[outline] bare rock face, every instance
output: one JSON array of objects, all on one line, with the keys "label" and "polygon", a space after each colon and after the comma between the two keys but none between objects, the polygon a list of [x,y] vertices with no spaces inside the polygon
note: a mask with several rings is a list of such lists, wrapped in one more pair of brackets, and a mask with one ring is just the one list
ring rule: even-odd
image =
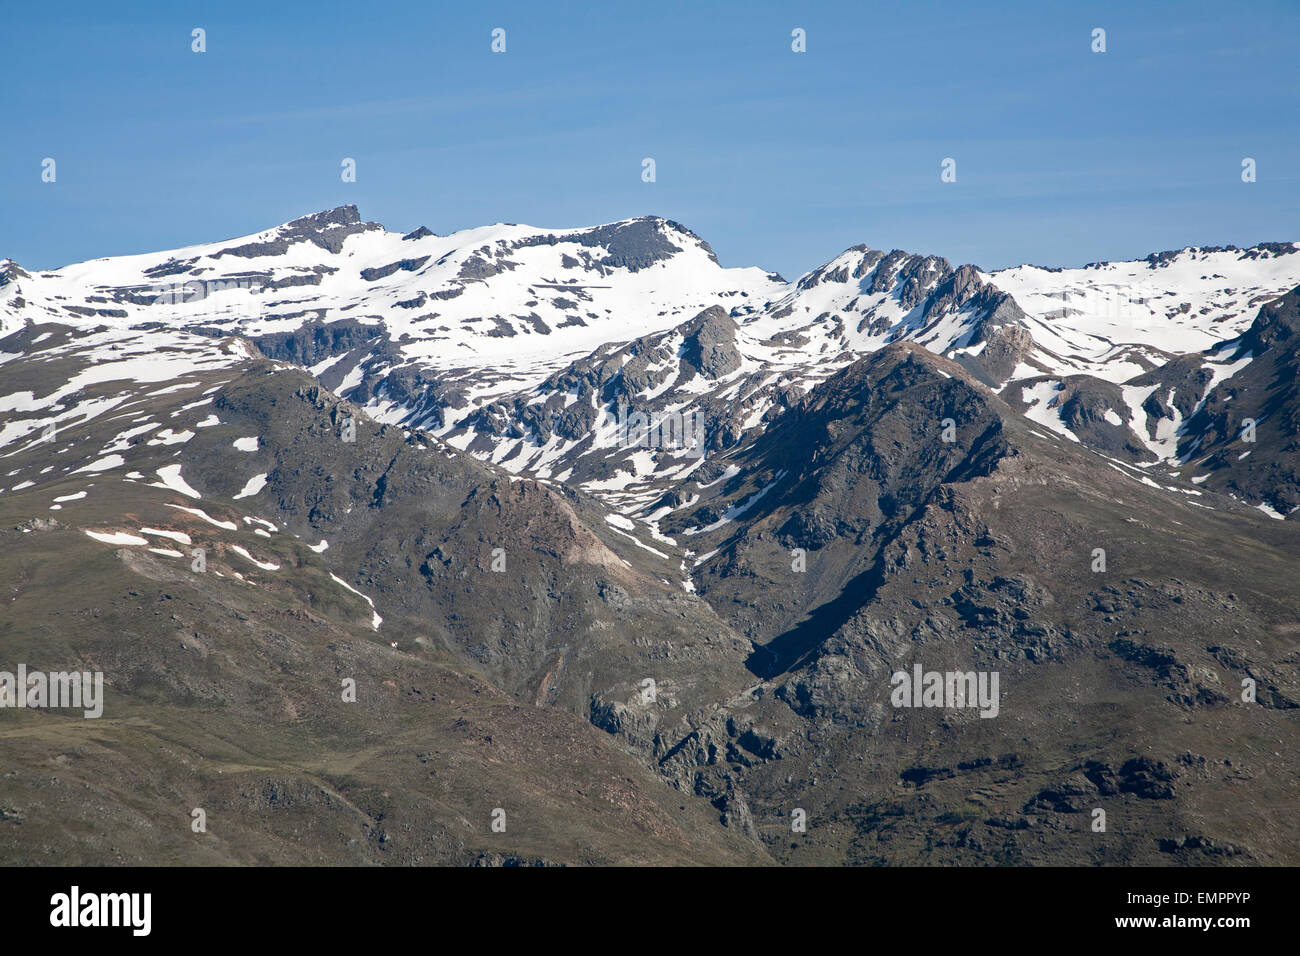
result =
[{"label": "bare rock face", "polygon": [[334,323],[308,322],[295,331],[257,337],[254,341],[260,351],[271,359],[309,366],[386,338],[383,326],[365,325],[356,320],[341,320]]},{"label": "bare rock face", "polygon": [[683,333],[685,337],[685,360],[706,378],[717,379],[740,368],[741,358],[735,347],[736,323],[719,307],[714,307],[702,313],[685,326]]},{"label": "bare rock face", "polygon": [[1028,329],[1018,324],[1006,324],[990,328],[983,337],[984,349],[976,356],[959,355],[956,360],[986,384],[995,387],[1007,381],[1032,349],[1034,340]]}]

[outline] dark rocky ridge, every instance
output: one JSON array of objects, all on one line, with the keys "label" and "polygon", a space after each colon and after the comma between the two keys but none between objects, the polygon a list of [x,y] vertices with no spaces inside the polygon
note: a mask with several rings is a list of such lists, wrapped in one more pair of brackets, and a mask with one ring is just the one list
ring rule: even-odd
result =
[{"label": "dark rocky ridge", "polygon": [[[1194,459],[1198,465],[1211,470],[1206,486],[1267,503],[1286,517],[1300,509],[1300,288],[1262,307],[1256,319],[1232,349],[1224,349],[1226,360],[1254,356],[1246,367],[1211,391],[1204,403],[1187,422],[1179,450],[1181,455]],[[1254,442],[1245,441],[1244,420],[1255,419]]]},{"label": "dark rocky ridge", "polygon": [[[1295,532],[1277,522],[1199,510],[1101,465],[1085,448],[1036,438],[999,400],[953,366],[915,346],[901,346],[859,363],[825,383],[759,438],[725,457],[740,473],[710,490],[671,528],[678,533],[749,504],[743,519],[691,539],[693,549],[718,550],[696,573],[700,594],[763,649],[750,664],[765,681],[753,700],[696,732],[692,762],[710,792],[734,792],[752,819],[771,819],[793,804],[792,781],[803,781],[805,810],[849,833],[835,852],[772,838],[767,845],[780,860],[819,862],[1157,863],[1173,852],[1183,864],[1263,861],[1274,849],[1250,838],[1231,794],[1235,779],[1269,777],[1274,756],[1243,770],[1241,750],[1227,738],[1261,722],[1288,738],[1300,687],[1276,665],[1300,655],[1291,636],[1298,609],[1286,593],[1297,573]],[[916,660],[927,667],[1000,670],[1004,697],[1001,717],[890,708],[888,675]],[[1093,835],[1087,826],[1094,806],[1127,820],[1122,834]],[[1247,634],[1271,648],[1272,665],[1237,658]],[[1247,675],[1260,683],[1260,704],[1242,707],[1237,684]],[[1205,556],[1225,549],[1244,558],[1229,570]],[[1095,546],[1104,546],[1110,564],[1102,574],[1088,567]],[[954,442],[942,442],[939,417],[953,418]],[[1148,741],[1160,741],[1160,758],[1144,753]],[[800,548],[807,569],[792,569]]]},{"label": "dark rocky ridge", "polygon": [[[664,564],[610,532],[594,502],[530,482],[515,483],[432,439],[377,425],[297,372],[252,362],[205,407],[170,417],[193,397],[158,395],[136,405],[180,427],[214,412],[221,424],[198,430],[179,452],[136,442],[129,451],[134,468],[180,463],[213,520],[234,526],[233,532],[167,507],[176,493],[103,475],[87,497],[48,520],[48,496],[85,484],[84,474],[0,497],[0,572],[20,585],[0,613],[0,644],[35,667],[72,659],[108,674],[110,720],[101,725],[27,711],[0,743],[6,774],[3,802],[24,824],[0,830],[0,858],[12,863],[56,851],[67,862],[352,863],[466,863],[495,858],[573,863],[765,862],[765,853],[742,834],[720,827],[708,802],[672,791],[650,767],[659,740],[706,702],[731,696],[749,680],[741,664],[747,649],[703,603],[660,579]],[[208,554],[207,573],[138,547],[112,548],[86,538],[81,529],[122,525],[184,529]],[[91,457],[121,426],[102,421],[66,436]],[[189,837],[189,806],[205,806],[219,838]],[[374,598],[385,614],[382,632],[372,629],[370,607],[330,578],[331,572]],[[232,501],[250,469],[268,473],[268,484],[251,502]],[[489,816],[496,805],[510,808],[508,836],[489,833]],[[640,682],[649,674],[660,680],[658,703],[640,703]],[[357,705],[339,703],[340,677],[357,679]],[[231,452],[232,436],[258,434],[257,452]],[[54,739],[68,758],[53,777],[45,768]],[[258,538],[246,523],[272,516],[279,532]],[[76,593],[50,603],[76,566]],[[256,568],[233,550],[236,542],[275,570]],[[230,378],[220,371],[199,374],[195,389]],[[497,543],[505,546],[506,570],[490,570]],[[355,442],[340,439],[347,419],[355,423]],[[305,545],[327,535],[324,557]],[[616,741],[588,719],[620,731]],[[15,465],[41,457],[38,445]]]},{"label": "dark rocky ridge", "polygon": [[551,233],[513,242],[509,248],[575,243],[587,247],[604,246],[608,252],[604,258],[594,262],[594,267],[600,269],[622,268],[634,272],[647,268],[681,251],[665,233],[678,232],[685,238],[698,243],[707,250],[711,259],[716,263],[716,257],[705,242],[678,223],[653,217],[644,217],[624,222],[611,224],[571,234],[557,234]]}]

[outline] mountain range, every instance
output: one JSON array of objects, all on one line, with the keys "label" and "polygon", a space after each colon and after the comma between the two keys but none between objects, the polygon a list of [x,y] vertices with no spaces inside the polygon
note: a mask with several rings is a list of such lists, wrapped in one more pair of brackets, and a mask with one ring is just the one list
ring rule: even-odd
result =
[{"label": "mountain range", "polygon": [[[760,268],[723,268],[707,242],[680,224],[654,216],[565,231],[504,224],[452,233],[389,232],[347,205],[239,239],[39,271],[0,259],[0,667],[104,673],[104,716],[0,706],[0,858],[9,863],[797,864],[1297,864],[1300,836],[1293,814],[1300,693],[1300,244],[1185,249],[1076,268],[954,266],[941,257],[855,246],[793,282]],[[996,707],[901,706],[895,689],[915,671],[998,676]]]}]

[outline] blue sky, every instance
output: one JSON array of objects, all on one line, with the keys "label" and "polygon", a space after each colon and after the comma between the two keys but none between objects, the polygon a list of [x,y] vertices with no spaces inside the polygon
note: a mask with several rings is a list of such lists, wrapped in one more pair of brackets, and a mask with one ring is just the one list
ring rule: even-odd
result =
[{"label": "blue sky", "polygon": [[[1299,3],[1002,3],[671,3],[240,2],[216,3],[39,3],[9,13],[0,40],[0,81],[6,109],[0,148],[0,254],[34,268],[240,236],[319,209],[356,202],[363,216],[404,232],[422,224],[440,233],[500,221],[568,228],[652,213],[679,220],[710,241],[724,265],[761,265],[793,278],[855,243],[934,254],[991,268],[1015,264],[1074,265],[1184,246],[1300,239]],[[194,27],[207,30],[207,53],[190,52]],[[957,160],[957,182],[939,181],[944,157]],[[791,29],[807,31],[807,53],[791,52]],[[357,160],[357,182],[340,181],[343,157]],[[1242,157],[1257,161],[1257,182],[1241,182]],[[1090,51],[1093,28],[1106,29],[1107,53]],[[491,53],[491,30],[506,29],[506,53]],[[57,182],[40,181],[44,157],[57,160]],[[657,182],[641,182],[642,158],[656,160]]]}]

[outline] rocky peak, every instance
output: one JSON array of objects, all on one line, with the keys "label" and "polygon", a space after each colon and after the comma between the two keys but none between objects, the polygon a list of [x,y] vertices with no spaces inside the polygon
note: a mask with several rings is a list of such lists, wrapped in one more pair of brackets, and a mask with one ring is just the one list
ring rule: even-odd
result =
[{"label": "rocky peak", "polygon": [[307,241],[333,254],[340,253],[347,237],[353,234],[383,229],[377,222],[361,222],[356,205],[346,205],[298,218],[284,224],[273,231],[274,238],[221,249],[211,257],[217,259],[227,255],[245,258],[284,255],[292,244]]},{"label": "rocky peak", "polygon": [[308,241],[337,255],[347,236],[358,233],[383,229],[379,223],[361,221],[356,205],[345,205],[294,220],[279,228],[278,233],[291,242]]},{"label": "rocky peak", "polygon": [[0,287],[4,286],[17,279],[22,278],[30,278],[30,275],[11,259],[0,260]]},{"label": "rocky peak", "polygon": [[289,222],[280,228],[291,231],[302,231],[314,228],[319,229],[335,226],[346,226],[361,223],[358,208],[353,204],[348,204],[298,218]]}]

